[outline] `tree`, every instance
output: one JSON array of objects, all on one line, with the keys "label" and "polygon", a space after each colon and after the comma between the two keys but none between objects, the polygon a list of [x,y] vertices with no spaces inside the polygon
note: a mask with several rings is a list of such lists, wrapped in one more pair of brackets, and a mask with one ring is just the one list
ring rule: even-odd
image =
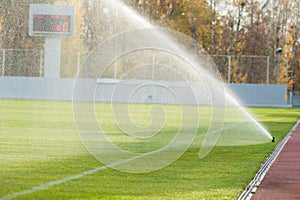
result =
[{"label": "tree", "polygon": [[[0,11],[1,15],[1,31],[0,35],[2,43],[2,49],[19,49],[21,48],[26,49],[40,49],[43,43],[43,39],[36,37],[30,37],[28,34],[28,26],[29,6],[32,0],[26,0],[20,1],[8,0],[10,1],[5,1],[1,3]],[[33,3],[52,3],[52,0],[40,0]]]},{"label": "tree", "polygon": [[[84,12],[82,12],[83,8],[82,1],[74,0],[56,0],[56,4],[60,5],[61,4],[65,4],[76,7],[75,8],[76,19],[75,30],[75,36],[69,37],[70,36],[65,37],[61,37],[61,47],[62,53],[61,66],[60,77],[75,78],[77,74],[77,70],[78,63],[76,62],[81,62],[81,61],[84,57],[87,50],[86,46],[84,45],[84,41],[82,38],[82,32],[84,31],[83,22]],[[82,52],[79,55],[78,52]]]},{"label": "tree", "polygon": [[[13,51],[9,50],[6,51],[6,60],[5,58],[6,66],[5,75],[16,76],[39,76],[39,61],[40,57],[39,53],[26,51],[20,49],[27,49],[38,50],[42,48],[43,42],[43,38],[39,37],[30,37],[28,34],[28,28],[29,4],[33,2],[29,0],[19,1],[15,1],[11,0],[2,2],[1,3],[0,11],[1,15],[0,19],[1,23],[0,35],[1,45],[1,49],[19,49]],[[36,2],[37,3],[52,2],[50,1],[43,1],[41,0]]]},{"label": "tree", "polygon": [[[40,57],[40,51],[44,49],[44,45],[45,37],[41,36],[36,36],[32,37],[28,35],[29,17],[29,6],[31,3],[40,4],[66,4],[75,5],[78,11],[81,9],[81,6],[76,0],[41,0],[35,1],[31,0],[15,1],[11,0],[2,2],[0,8],[1,17],[0,18],[1,25],[0,32],[1,49],[6,49],[5,59],[6,65],[5,75],[18,76],[39,76],[40,74]],[[62,37],[62,51],[69,50],[83,50],[82,41],[80,37],[81,32],[79,27],[82,20],[81,12],[77,11],[76,37]],[[63,62],[68,61],[64,56]],[[70,54],[66,54],[70,59]],[[65,63],[63,63],[63,68],[64,68]]]}]

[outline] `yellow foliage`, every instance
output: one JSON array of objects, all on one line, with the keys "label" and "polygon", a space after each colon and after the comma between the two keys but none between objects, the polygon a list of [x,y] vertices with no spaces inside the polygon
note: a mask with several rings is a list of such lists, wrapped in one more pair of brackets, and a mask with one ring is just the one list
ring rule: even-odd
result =
[{"label": "yellow foliage", "polygon": [[[76,7],[75,8],[76,19],[75,30],[75,36],[71,37],[63,37],[62,40],[62,50],[65,51],[75,51],[73,52],[80,51],[85,51],[86,49],[83,44],[83,40],[80,37],[82,31],[80,25],[82,24],[83,20],[84,13],[82,7],[82,1],[74,0],[69,0],[68,3],[68,5]],[[59,4],[64,4],[65,1],[63,0],[56,0],[56,3]]]}]

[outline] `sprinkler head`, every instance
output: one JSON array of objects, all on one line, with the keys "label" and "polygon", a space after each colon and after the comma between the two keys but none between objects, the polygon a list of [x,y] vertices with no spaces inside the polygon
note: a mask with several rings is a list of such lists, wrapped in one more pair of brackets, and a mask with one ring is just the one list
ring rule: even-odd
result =
[{"label": "sprinkler head", "polygon": [[274,144],[275,140],[275,137],[272,137],[272,141]]}]

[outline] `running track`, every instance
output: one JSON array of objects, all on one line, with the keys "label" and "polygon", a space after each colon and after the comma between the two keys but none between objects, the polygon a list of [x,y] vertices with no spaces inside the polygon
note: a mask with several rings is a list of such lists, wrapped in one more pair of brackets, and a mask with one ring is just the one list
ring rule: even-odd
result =
[{"label": "running track", "polygon": [[282,200],[300,200],[300,126],[299,124],[293,135],[288,141],[279,155],[269,170],[260,185],[255,195],[250,199],[255,200],[267,200],[271,199]]}]

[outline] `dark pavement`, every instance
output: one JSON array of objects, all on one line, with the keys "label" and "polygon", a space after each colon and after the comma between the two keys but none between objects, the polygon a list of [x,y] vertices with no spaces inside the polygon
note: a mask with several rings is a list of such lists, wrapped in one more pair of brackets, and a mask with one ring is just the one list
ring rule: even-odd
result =
[{"label": "dark pavement", "polygon": [[264,178],[257,190],[255,195],[250,199],[255,200],[269,200],[267,199],[285,200],[300,199],[300,126],[298,126],[292,136],[288,141],[271,167]]}]

